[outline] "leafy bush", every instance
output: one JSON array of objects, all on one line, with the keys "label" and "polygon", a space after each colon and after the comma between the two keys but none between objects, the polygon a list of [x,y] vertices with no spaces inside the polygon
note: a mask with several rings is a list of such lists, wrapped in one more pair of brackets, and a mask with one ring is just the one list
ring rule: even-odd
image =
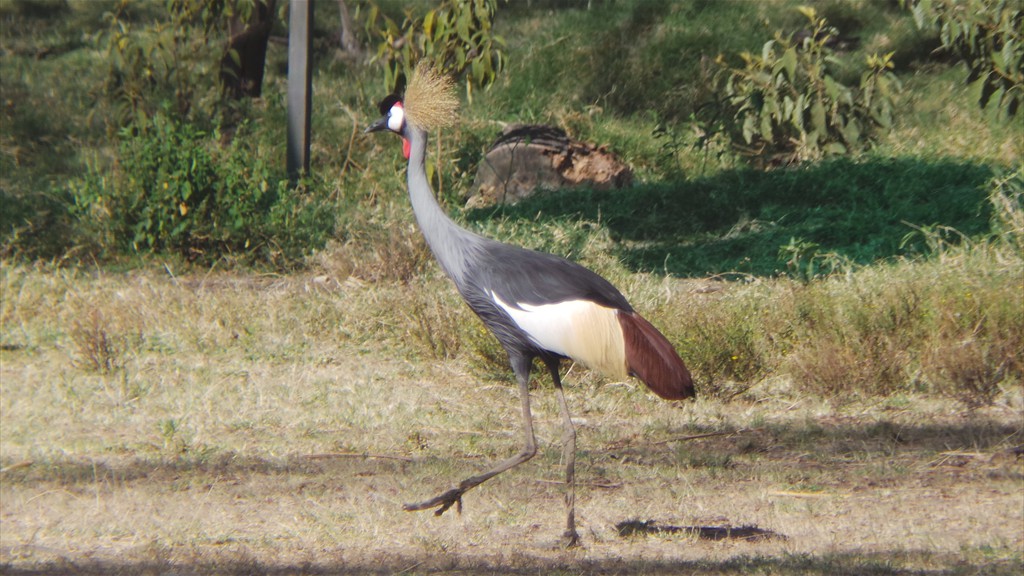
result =
[{"label": "leafy bush", "polygon": [[109,69],[105,83],[97,97],[112,108],[112,117],[108,120],[115,129],[146,119],[164,110],[182,118],[190,118],[199,110],[211,110],[210,101],[216,99],[215,84],[213,80],[214,59],[209,50],[205,49],[206,35],[190,23],[182,12],[171,10],[144,18],[138,11],[153,7],[120,2],[106,16],[110,23],[107,33],[103,36]]},{"label": "leafy bush", "polygon": [[229,146],[221,146],[219,133],[207,134],[189,123],[177,122],[159,114],[149,120],[122,129],[117,169],[108,177],[95,167],[86,178],[72,186],[78,216],[83,225],[100,238],[100,243],[121,251],[177,252],[190,259],[213,260],[228,254],[247,254],[253,258],[283,265],[325,242],[334,220],[325,203],[308,201],[308,196],[288,189],[287,179],[272,170],[250,143],[250,138],[236,137]]},{"label": "leafy bush", "polygon": [[744,62],[743,68],[727,69],[721,89],[727,111],[725,127],[735,145],[757,161],[771,165],[818,159],[824,155],[845,154],[865,148],[871,143],[880,129],[889,129],[893,119],[893,94],[900,89],[900,82],[892,72],[892,54],[869,57],[858,87],[850,87],[837,80],[830,67],[836,63],[829,44],[839,33],[811,8],[800,8],[810,21],[811,31],[800,41],[777,32],[775,39],[764,44],[760,55],[744,52],[740,55]]},{"label": "leafy bush", "polygon": [[938,30],[943,48],[965,62],[970,71],[968,82],[977,85],[979,92],[979,105],[984,108],[994,97],[997,106],[1009,116],[1016,115],[1024,97],[1024,7],[1018,0],[902,0],[903,5],[910,9],[918,26],[923,29]]},{"label": "leafy bush", "polygon": [[492,84],[504,66],[503,39],[494,32],[493,24],[497,0],[445,0],[438,7],[427,11],[421,18],[408,11],[401,25],[383,13],[376,4],[371,4],[365,23],[367,32],[377,44],[375,59],[384,62],[386,90],[397,89],[400,76],[409,74],[420,59],[427,59],[445,73],[459,75],[468,70],[465,82],[467,93],[471,98],[473,86],[487,87]]}]

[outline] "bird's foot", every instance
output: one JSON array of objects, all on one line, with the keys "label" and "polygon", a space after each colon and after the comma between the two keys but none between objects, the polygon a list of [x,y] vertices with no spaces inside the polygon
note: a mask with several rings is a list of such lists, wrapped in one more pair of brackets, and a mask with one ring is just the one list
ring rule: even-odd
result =
[{"label": "bird's foot", "polygon": [[561,544],[564,549],[572,549],[580,546],[580,538],[578,533],[573,529],[565,531],[561,538]]},{"label": "bird's foot", "polygon": [[406,504],[402,506],[405,511],[417,511],[438,508],[434,511],[435,516],[440,516],[454,505],[456,506],[456,510],[460,515],[462,511],[462,496],[465,491],[462,487],[449,490],[434,498],[418,503]]}]

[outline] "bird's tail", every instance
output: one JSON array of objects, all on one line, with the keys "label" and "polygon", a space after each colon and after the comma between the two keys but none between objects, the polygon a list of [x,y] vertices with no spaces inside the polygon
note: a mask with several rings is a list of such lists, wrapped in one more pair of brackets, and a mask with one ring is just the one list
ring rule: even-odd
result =
[{"label": "bird's tail", "polygon": [[651,324],[637,313],[620,311],[617,316],[622,330],[626,361],[630,373],[640,379],[656,394],[665,400],[680,400],[695,397],[695,390],[689,371],[671,343]]}]

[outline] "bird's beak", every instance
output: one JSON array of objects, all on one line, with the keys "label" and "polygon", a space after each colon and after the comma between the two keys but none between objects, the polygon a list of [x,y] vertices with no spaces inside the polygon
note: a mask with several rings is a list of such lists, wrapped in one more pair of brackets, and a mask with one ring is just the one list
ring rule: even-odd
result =
[{"label": "bird's beak", "polygon": [[364,131],[364,134],[386,130],[388,129],[387,122],[388,124],[388,117],[384,116],[370,124]]}]

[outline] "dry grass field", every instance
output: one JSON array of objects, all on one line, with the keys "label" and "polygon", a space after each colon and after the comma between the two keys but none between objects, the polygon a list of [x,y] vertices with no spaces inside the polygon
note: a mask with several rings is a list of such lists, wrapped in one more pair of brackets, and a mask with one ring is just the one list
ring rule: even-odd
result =
[{"label": "dry grass field", "polygon": [[[681,406],[661,402],[635,382],[601,382],[574,367],[567,378],[570,404],[580,430],[577,511],[584,546],[570,551],[557,547],[563,514],[557,403],[544,382],[533,393],[541,450],[536,459],[472,491],[461,514],[403,513],[401,503],[421,500],[518,449],[518,406],[514,385],[482,375],[464,358],[433,360],[397,338],[377,338],[396,317],[381,300],[399,301],[411,288],[336,281],[320,276],[268,277],[219,273],[179,278],[168,271],[94,272],[3,264],[3,347],[0,354],[0,572],[7,574],[255,574],[457,573],[466,574],[1020,574],[1024,564],[1024,468],[1020,393],[1011,389],[990,406],[970,409],[956,400],[906,394],[847,399],[802,394],[783,380],[768,378],[729,402],[707,397]],[[690,532],[620,535],[615,525],[632,519],[664,526],[760,527],[773,537],[707,539]],[[448,285],[428,280],[424,289],[447,295]],[[470,317],[454,307],[457,322]]]}]

